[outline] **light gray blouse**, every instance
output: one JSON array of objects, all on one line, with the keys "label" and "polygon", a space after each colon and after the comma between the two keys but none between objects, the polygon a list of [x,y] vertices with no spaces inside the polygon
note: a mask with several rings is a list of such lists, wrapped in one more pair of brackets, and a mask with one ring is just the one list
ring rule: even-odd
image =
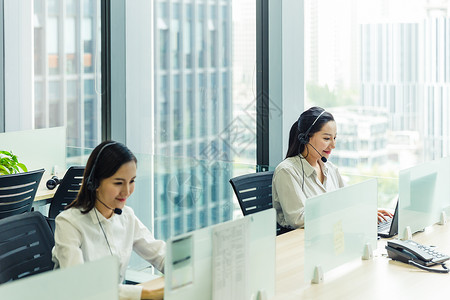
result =
[{"label": "light gray blouse", "polygon": [[304,226],[304,210],[306,199],[331,191],[335,190],[344,186],[343,179],[339,173],[338,168],[329,161],[325,163],[319,160],[324,177],[323,184],[318,180],[316,171],[306,160],[301,155],[293,157],[287,158],[275,168],[272,185],[272,196],[273,206],[276,210],[277,216],[277,223],[284,227],[301,228]]}]

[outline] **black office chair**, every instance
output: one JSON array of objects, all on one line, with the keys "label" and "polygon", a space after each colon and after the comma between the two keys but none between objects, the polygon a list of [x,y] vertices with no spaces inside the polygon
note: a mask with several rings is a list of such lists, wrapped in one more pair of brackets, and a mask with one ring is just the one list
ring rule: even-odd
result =
[{"label": "black office chair", "polygon": [[11,281],[47,271],[52,270],[54,265],[52,261],[52,256],[51,252],[54,245],[54,238],[44,216],[40,212],[34,211],[8,217],[0,220],[0,283]]},{"label": "black office chair", "polygon": [[6,217],[31,211],[32,205],[44,171],[43,169],[33,171],[13,174],[1,175],[0,178],[0,219],[6,218]]},{"label": "black office chair", "polygon": [[[272,185],[273,171],[267,171],[265,172],[260,172],[243,175],[230,179],[229,181],[232,186],[244,216],[264,210],[269,209],[273,207],[272,200]],[[277,235],[290,231],[290,229],[287,229],[277,224]]]},{"label": "black office chair", "polygon": [[54,220],[59,213],[76,198],[81,186],[85,166],[71,166],[67,171],[64,176],[61,180],[57,189],[52,199],[50,204],[48,217],[48,221],[53,231],[55,227]]}]

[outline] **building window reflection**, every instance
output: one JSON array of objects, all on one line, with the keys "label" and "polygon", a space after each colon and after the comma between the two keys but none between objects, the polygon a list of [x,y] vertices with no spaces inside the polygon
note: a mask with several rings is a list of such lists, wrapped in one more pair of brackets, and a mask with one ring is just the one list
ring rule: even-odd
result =
[{"label": "building window reflection", "polygon": [[[96,75],[96,64],[99,72],[100,63],[95,61],[100,59],[100,0],[68,0],[64,1],[52,0],[34,0],[34,54],[35,110],[35,128],[42,128],[58,126],[67,126],[67,147],[94,147],[100,140],[100,124],[101,82],[95,80],[100,78],[99,74]],[[80,151],[67,151],[68,156],[80,155]]]}]

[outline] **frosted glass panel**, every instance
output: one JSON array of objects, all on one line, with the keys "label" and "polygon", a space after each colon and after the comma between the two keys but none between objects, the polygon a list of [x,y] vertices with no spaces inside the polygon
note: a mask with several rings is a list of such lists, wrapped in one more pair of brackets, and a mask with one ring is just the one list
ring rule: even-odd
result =
[{"label": "frosted glass panel", "polygon": [[109,256],[96,261],[86,263],[68,268],[49,271],[0,285],[0,291],[1,299],[17,300],[30,299],[42,299],[87,300],[115,300],[119,299],[118,295],[119,263],[115,257]]},{"label": "frosted glass panel", "polygon": [[54,167],[61,173],[65,172],[66,168],[66,127],[55,127],[53,128],[40,129],[32,130],[0,133],[0,142],[1,140],[0,150],[4,150],[11,151],[18,156],[19,161],[24,163],[30,171],[43,168],[49,175]]},{"label": "frosted glass panel", "polygon": [[[255,299],[258,291],[264,289],[269,298],[275,295],[275,254],[276,224],[275,209],[270,209],[246,216],[242,219],[227,222],[198,230],[172,238],[167,243],[167,254],[165,264],[165,291],[164,300],[206,300],[213,299],[213,288],[218,288],[214,283],[215,279],[221,279],[221,283],[230,287],[230,280],[236,282],[235,286],[243,283],[239,291],[235,289],[227,289],[227,291],[236,295],[225,299]],[[229,263],[221,263],[220,257],[214,255],[226,251],[230,257],[224,257]],[[219,245],[226,240],[231,239],[232,241],[226,245]],[[218,237],[222,240],[214,244]],[[238,261],[246,258],[246,261]],[[240,270],[243,266],[246,270]],[[233,273],[236,277],[232,278]]]},{"label": "frosted glass panel", "polygon": [[399,233],[400,237],[404,237],[405,228],[409,226],[412,233],[422,230],[426,227],[439,222],[442,210],[449,214],[450,199],[448,195],[450,194],[450,158],[447,157],[423,164],[407,169],[400,171],[399,178]]},{"label": "frosted glass panel", "polygon": [[262,288],[264,289],[268,297],[270,298],[275,295],[275,276],[276,240],[276,216],[275,209],[269,209],[246,217],[250,218],[250,229],[249,259],[250,271],[248,272],[249,276],[249,287],[248,289],[254,298],[250,299],[256,299],[256,292]]},{"label": "frosted glass panel", "polygon": [[372,249],[376,249],[377,235],[377,182],[375,178],[367,181],[333,191],[307,200],[305,207],[305,281],[309,281],[313,278],[315,266],[321,266],[324,273],[354,259],[361,258],[364,253],[365,244],[369,243]]}]

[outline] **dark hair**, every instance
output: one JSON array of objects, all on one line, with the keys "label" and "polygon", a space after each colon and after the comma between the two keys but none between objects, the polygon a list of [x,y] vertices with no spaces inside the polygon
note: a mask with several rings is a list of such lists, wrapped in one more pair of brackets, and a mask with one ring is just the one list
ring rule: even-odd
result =
[{"label": "dark hair", "polygon": [[[94,208],[96,199],[96,190],[103,179],[113,176],[123,164],[133,161],[137,164],[137,160],[134,155],[124,144],[112,141],[104,141],[93,150],[87,162],[84,173],[81,187],[76,199],[66,207],[66,209],[72,207],[83,208],[82,213],[87,213]],[[88,180],[94,184],[94,188],[90,189],[89,187]]]},{"label": "dark hair", "polygon": [[[302,113],[299,118],[291,127],[289,138],[289,144],[287,153],[285,158],[296,156],[303,152],[308,141],[316,132],[320,131],[325,124],[330,121],[334,121],[334,117],[331,113],[327,112],[321,107],[312,107]],[[318,119],[317,118],[320,115]]]}]

